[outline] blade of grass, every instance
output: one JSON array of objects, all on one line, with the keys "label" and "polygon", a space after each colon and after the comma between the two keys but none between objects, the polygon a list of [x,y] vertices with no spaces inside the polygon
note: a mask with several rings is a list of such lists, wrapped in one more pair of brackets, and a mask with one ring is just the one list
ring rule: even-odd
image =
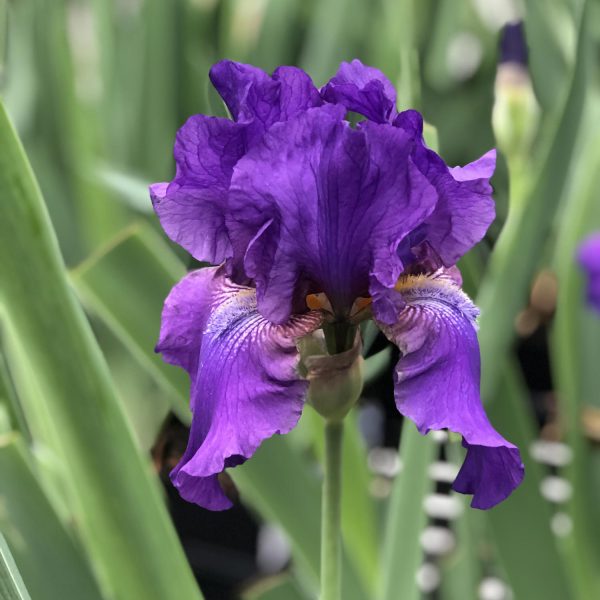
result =
[{"label": "blade of grass", "polygon": [[148,192],[148,182],[140,178],[111,167],[100,167],[97,171],[97,179],[101,183],[117,198],[137,212],[152,215],[153,211]]},{"label": "blade of grass", "polygon": [[436,10],[432,11],[428,34],[428,45],[424,67],[424,76],[429,84],[436,89],[445,89],[456,83],[449,70],[448,49],[453,36],[464,27],[465,16],[468,10],[468,3],[456,3],[451,0],[439,0]]},{"label": "blade of grass", "polygon": [[[5,356],[0,347],[0,403],[4,408],[6,414],[6,418],[10,424],[11,429],[18,429],[25,437],[29,437],[28,428],[21,408],[16,397],[6,362]],[[0,428],[0,434],[6,431]],[[1,329],[0,331],[0,342],[1,340]]]},{"label": "blade of grass", "polygon": [[3,194],[0,210],[0,282],[0,307],[6,330],[6,350],[10,371],[34,437],[52,448],[65,463],[78,526],[104,586],[109,593],[125,598],[166,599],[183,597],[192,599],[201,597],[169,518],[147,459],[138,453],[131,430],[117,399],[104,361],[81,309],[70,290],[58,248],[38,187],[21,145],[2,107],[0,111],[0,184]]}]

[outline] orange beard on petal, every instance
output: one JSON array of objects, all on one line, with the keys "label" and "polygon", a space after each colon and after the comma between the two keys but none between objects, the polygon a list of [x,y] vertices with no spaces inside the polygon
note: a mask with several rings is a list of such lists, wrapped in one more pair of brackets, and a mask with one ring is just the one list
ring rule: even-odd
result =
[{"label": "orange beard on petal", "polygon": [[[314,293],[306,296],[306,305],[311,310],[319,310],[325,312],[333,319],[334,313],[331,304],[324,293]],[[356,318],[358,316],[366,310],[368,310],[372,302],[372,297],[359,297],[354,302],[347,318],[353,322]]]}]

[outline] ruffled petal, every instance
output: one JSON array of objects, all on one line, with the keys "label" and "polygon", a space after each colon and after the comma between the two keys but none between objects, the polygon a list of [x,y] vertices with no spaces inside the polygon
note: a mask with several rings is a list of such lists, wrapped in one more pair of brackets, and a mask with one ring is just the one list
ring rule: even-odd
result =
[{"label": "ruffled petal", "polygon": [[284,322],[291,313],[296,300],[309,292],[324,292],[340,317],[346,316],[356,298],[368,294],[370,279],[374,277],[385,286],[392,286],[404,268],[396,250],[402,239],[427,218],[435,206],[437,193],[410,159],[411,142],[404,132],[391,126],[366,123],[364,127],[353,129],[343,119],[343,108],[334,104],[306,111],[295,119],[272,127],[261,142],[236,165],[230,191],[230,216],[227,222],[234,245],[234,262],[243,263],[247,275],[256,281],[259,307],[263,315],[276,322]]},{"label": "ruffled petal", "polygon": [[283,121],[290,119],[310,108],[320,106],[322,102],[319,92],[313,83],[309,75],[299,68],[290,66],[280,66],[273,73],[273,80],[280,84],[280,94],[279,99],[280,115],[278,120]]},{"label": "ruffled petal", "polygon": [[[414,232],[410,240],[411,247],[426,241],[440,258],[442,265],[448,267],[453,265],[470,249],[483,238],[489,226],[495,218],[495,208],[492,196],[493,189],[489,182],[495,168],[496,150],[491,150],[479,159],[463,167],[448,168],[441,157],[425,146],[422,135],[422,118],[415,110],[401,112],[394,121],[394,125],[407,133],[414,139],[415,145],[413,159],[418,168],[436,189],[439,199],[435,209],[422,227]],[[400,252],[405,253],[410,250],[408,241]]]},{"label": "ruffled petal", "polygon": [[319,93],[306,73],[294,67],[279,67],[272,77],[255,67],[222,60],[211,69],[211,78],[227,104],[236,122],[225,119],[197,115],[190,118],[178,132],[174,152],[177,167],[176,176],[170,184],[160,183],[149,187],[153,205],[164,229],[171,239],[191,253],[197,260],[219,264],[231,255],[231,246],[225,223],[228,190],[234,165],[248,150],[261,139],[265,131],[274,123],[292,118],[309,107],[322,104]]},{"label": "ruffled petal", "polygon": [[210,70],[209,75],[211,82],[220,95],[227,106],[234,120],[241,123],[247,123],[252,121],[256,118],[263,121],[269,120],[269,113],[275,110],[277,104],[278,86],[267,73],[257,67],[228,60],[222,60],[213,65]]},{"label": "ruffled petal", "polygon": [[150,193],[154,208],[163,228],[169,237],[189,252],[198,260],[218,264],[231,254],[230,243],[225,224],[227,194],[233,167],[246,150],[244,127],[225,119],[197,115],[190,118],[177,133],[174,151],[177,167],[176,175],[172,182],[155,184],[150,187]]},{"label": "ruffled petal", "polygon": [[395,369],[395,399],[399,411],[415,422],[420,432],[425,435],[429,430],[448,429],[461,434],[468,453],[453,487],[458,493],[473,494],[472,507],[487,509],[504,500],[522,481],[524,470],[518,449],[494,430],[482,407],[479,390],[480,376],[480,360],[475,321],[478,310],[448,275],[441,273],[431,276],[404,277],[399,281],[398,290],[407,304],[395,325],[379,324],[385,334],[403,353]]},{"label": "ruffled petal", "polygon": [[580,246],[578,251],[577,258],[587,277],[587,298],[590,305],[600,311],[600,233],[595,233],[587,238]]},{"label": "ruffled petal", "polygon": [[396,93],[394,87],[380,70],[363,65],[361,61],[355,59],[349,63],[342,62],[337,73],[321,90],[321,94],[324,100],[328,102],[342,104],[350,111],[356,112],[377,123],[385,123],[391,121],[396,113]]},{"label": "ruffled petal", "polygon": [[193,418],[189,441],[184,455],[171,474],[172,481],[184,499],[212,510],[222,510],[232,505],[218,484],[218,475],[224,468],[239,465],[252,455],[263,440],[277,433],[287,433],[296,425],[302,409],[308,383],[296,373],[299,356],[296,346],[296,340],[317,328],[322,320],[318,312],[294,316],[285,325],[273,325],[257,314],[255,290],[233,284],[225,277],[223,268],[207,268],[192,272],[173,288],[165,303],[159,342],[156,348],[166,361],[186,369],[190,375]]},{"label": "ruffled petal", "polygon": [[272,77],[257,67],[228,60],[224,60],[215,64],[210,71],[210,80],[225,102],[234,120],[247,125],[250,144],[258,140],[270,126],[279,121],[284,121],[311,107],[320,105],[322,101],[309,76],[303,71],[295,67],[279,67],[274,73]]}]

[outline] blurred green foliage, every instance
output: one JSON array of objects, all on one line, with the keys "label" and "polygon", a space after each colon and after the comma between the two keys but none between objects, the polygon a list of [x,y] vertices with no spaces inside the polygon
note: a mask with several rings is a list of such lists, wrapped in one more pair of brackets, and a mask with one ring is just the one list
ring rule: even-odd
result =
[{"label": "blurred green foliage", "polygon": [[[163,299],[190,259],[159,232],[146,191],[147,183],[169,179],[173,173],[172,144],[177,129],[191,113],[226,114],[207,78],[208,67],[221,57],[250,62],[271,71],[280,64],[298,64],[321,86],[342,62],[356,57],[383,70],[399,89],[399,108],[418,107],[437,132],[439,150],[449,164],[469,162],[494,145],[492,120],[499,26],[509,17],[524,16],[529,45],[531,79],[540,109],[539,128],[527,153],[501,157],[495,181],[498,218],[488,237],[461,264],[466,288],[480,303],[484,398],[494,425],[521,448],[527,468],[525,484],[502,505],[485,514],[468,510],[454,523],[459,547],[441,562],[443,600],[475,599],[481,578],[492,573],[506,579],[517,600],[600,598],[600,451],[581,426],[585,410],[600,411],[600,321],[583,305],[582,278],[572,258],[579,239],[600,226],[598,190],[600,119],[599,63],[600,11],[598,0],[509,1],[391,0],[0,0],[0,92],[25,151],[3,112],[0,118],[0,583],[2,598],[142,600],[201,597],[177,540],[147,455],[169,410],[188,422],[186,378],[153,354]],[[373,475],[354,419],[346,431],[344,486],[345,598],[419,598],[414,572],[424,560],[418,537],[426,518],[421,505],[431,486],[426,471],[435,454],[433,444],[405,424],[401,447],[405,467],[384,499],[372,493]],[[319,572],[319,463],[322,453],[322,425],[309,410],[291,436],[269,440],[252,461],[232,472],[243,499],[264,519],[279,523],[290,539],[295,562],[286,573],[248,592],[248,598],[315,598]],[[574,526],[558,537],[549,526],[557,510],[539,494],[546,468],[529,458],[529,447],[540,434],[515,353],[516,321],[528,306],[532,284],[541,269],[551,269],[559,280],[556,312],[550,325],[552,371],[558,415],[555,437],[570,444],[575,458],[561,474],[572,484],[573,496],[562,509]],[[368,376],[375,379],[390,362],[385,350],[367,361]],[[446,447],[453,461],[462,459],[457,442]],[[365,349],[373,342],[373,331],[365,331]]]}]

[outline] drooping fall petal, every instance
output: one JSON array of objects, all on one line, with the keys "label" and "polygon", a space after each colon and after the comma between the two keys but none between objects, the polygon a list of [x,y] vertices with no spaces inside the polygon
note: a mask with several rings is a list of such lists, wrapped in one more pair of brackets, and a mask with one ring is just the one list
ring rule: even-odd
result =
[{"label": "drooping fall petal", "polygon": [[395,370],[395,399],[398,410],[405,416],[413,420],[422,434],[432,430],[447,429],[461,434],[467,455],[453,486],[456,491],[473,495],[472,507],[487,509],[504,500],[522,481],[524,470],[518,449],[496,432],[486,415],[480,399],[480,360],[475,321],[477,309],[451,278],[440,272],[436,275],[408,277],[398,283],[398,292],[406,303],[395,325],[381,325],[386,336],[397,345],[402,354]]},{"label": "drooping fall petal", "polygon": [[167,362],[180,366],[188,371],[191,381],[192,426],[188,445],[184,455],[171,474],[172,481],[186,500],[214,510],[227,509],[231,504],[218,483],[218,474],[226,468],[238,465],[251,456],[263,440],[277,433],[288,433],[296,424],[302,411],[308,383],[299,377],[296,370],[299,359],[295,341],[320,325],[321,315],[312,313],[292,317],[285,325],[275,325],[267,321],[257,312],[255,290],[233,284],[227,279],[223,268],[207,268],[192,272],[173,288],[165,303],[159,342],[156,348]]}]

